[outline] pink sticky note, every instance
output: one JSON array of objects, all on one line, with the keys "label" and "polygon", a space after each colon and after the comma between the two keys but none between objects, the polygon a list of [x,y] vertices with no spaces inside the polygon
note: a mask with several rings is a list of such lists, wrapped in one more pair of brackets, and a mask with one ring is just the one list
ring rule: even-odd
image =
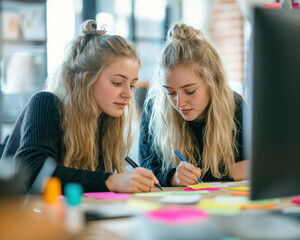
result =
[{"label": "pink sticky note", "polygon": [[263,7],[266,8],[281,8],[279,9],[283,8],[283,3],[279,2],[274,2],[276,3],[267,3],[263,4]]},{"label": "pink sticky note", "polygon": [[185,223],[191,223],[207,219],[209,216],[201,210],[193,207],[189,208],[177,207],[179,208],[172,207],[168,207],[170,208],[166,208],[154,211],[148,212],[146,215],[147,218],[157,221],[167,223],[180,223],[178,224]]},{"label": "pink sticky note", "polygon": [[296,198],[292,199],[292,202],[300,205],[300,196],[299,196]]},{"label": "pink sticky note", "polygon": [[128,199],[129,195],[128,194],[124,194],[111,192],[90,192],[88,193],[84,193],[83,195],[89,198],[104,199]]},{"label": "pink sticky note", "polygon": [[184,191],[201,191],[205,190],[210,191],[218,191],[221,189],[219,188],[205,188],[199,189],[185,188]]}]

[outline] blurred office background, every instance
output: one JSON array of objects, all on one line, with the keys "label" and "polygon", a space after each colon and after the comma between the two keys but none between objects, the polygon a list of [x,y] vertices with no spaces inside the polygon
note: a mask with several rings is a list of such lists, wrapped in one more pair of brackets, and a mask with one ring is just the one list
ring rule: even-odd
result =
[{"label": "blurred office background", "polygon": [[108,32],[121,35],[135,43],[139,50],[142,61],[142,66],[140,70],[140,87],[136,92],[138,100],[142,102],[148,86],[154,72],[157,55],[165,39],[167,30],[173,23],[182,22],[202,30],[220,53],[226,68],[230,85],[234,90],[244,95],[244,88],[247,51],[247,42],[249,38],[249,22],[250,10],[253,5],[261,5],[265,2],[273,1],[251,0],[62,0],[40,0],[16,1],[0,0],[0,17],[1,21],[0,28],[0,144],[8,134],[9,135],[19,114],[33,94],[43,88],[47,75],[52,73],[62,60],[65,46],[73,37],[79,33],[82,21],[92,18],[97,20],[98,27],[104,25]]}]

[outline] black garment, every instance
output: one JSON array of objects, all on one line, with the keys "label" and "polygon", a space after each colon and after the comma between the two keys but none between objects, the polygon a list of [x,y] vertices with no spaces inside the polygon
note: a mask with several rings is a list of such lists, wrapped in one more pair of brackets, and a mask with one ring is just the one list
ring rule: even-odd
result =
[{"label": "black garment", "polygon": [[[175,172],[177,168],[171,168],[164,172],[162,170],[162,162],[160,157],[161,153],[157,154],[155,150],[153,150],[151,146],[153,141],[153,137],[149,133],[149,122],[152,109],[152,105],[151,100],[148,105],[144,107],[150,111],[146,113],[144,108],[141,118],[140,128],[139,151],[139,161],[141,166],[148,169],[152,170],[162,186],[171,186],[171,177]],[[236,106],[235,111],[235,119],[234,119],[237,129],[237,133],[236,140],[237,144],[238,152],[235,153],[235,162],[239,161],[244,160],[243,149],[243,126],[242,115],[243,99],[239,94],[235,93],[235,102]],[[186,123],[190,128],[198,145],[201,156],[203,151],[203,132],[206,125],[205,121],[191,121]],[[221,179],[216,179],[209,170],[205,175],[201,177],[201,180],[206,181],[228,181],[233,179],[228,176],[226,176]],[[201,163],[196,158],[197,166],[201,169]],[[220,167],[221,171],[222,169],[221,165]]]},{"label": "black garment", "polygon": [[62,166],[63,159],[62,158],[65,147],[63,143],[63,131],[61,125],[61,121],[60,112],[61,106],[58,99],[53,93],[47,92],[39,92],[33,96],[18,118],[10,137],[6,145],[1,161],[5,159],[13,158],[18,167],[22,169],[26,169],[25,184],[28,190],[48,156],[52,157],[56,160],[58,164],[53,176],[59,177],[63,186],[67,183],[74,182],[81,184],[85,192],[105,191],[109,191],[105,183],[106,179],[113,173],[107,173],[103,171],[104,165],[101,154],[99,154],[99,165],[96,171],[83,170]]}]

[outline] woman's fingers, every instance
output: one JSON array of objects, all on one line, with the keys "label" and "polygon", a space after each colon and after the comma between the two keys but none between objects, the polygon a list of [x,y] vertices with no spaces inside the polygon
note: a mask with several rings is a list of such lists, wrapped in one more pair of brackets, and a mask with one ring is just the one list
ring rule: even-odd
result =
[{"label": "woman's fingers", "polygon": [[136,187],[138,192],[150,192],[154,186],[154,184],[157,184],[158,182],[157,178],[156,178],[152,172],[146,169],[142,168],[137,168],[135,169],[136,177],[136,183],[135,181]]},{"label": "woman's fingers", "polygon": [[196,183],[201,174],[201,169],[199,168],[197,168],[191,164],[186,162],[181,162],[177,168],[177,177],[180,183],[180,185],[184,185],[182,183],[184,182],[188,184],[186,185],[191,185]]},{"label": "woman's fingers", "polygon": [[143,168],[136,168],[136,171],[139,171],[141,175],[152,180],[155,184],[159,184],[159,181],[158,180],[153,173],[153,172],[147,169]]},{"label": "woman's fingers", "polygon": [[192,185],[195,184],[196,181],[193,179],[185,175],[184,175],[180,177],[179,180],[179,184],[182,186]]},{"label": "woman's fingers", "polygon": [[202,171],[198,171],[201,169],[199,168],[198,168],[191,164],[186,162],[185,163],[184,161],[183,166],[198,178],[198,176],[199,178],[201,174],[200,172]]},{"label": "woman's fingers", "polygon": [[152,172],[146,169],[138,167],[131,171],[119,174],[116,174],[112,175],[107,179],[106,184],[108,188],[110,191],[121,192],[135,193],[138,192],[150,192],[154,185],[155,184],[159,182]]}]

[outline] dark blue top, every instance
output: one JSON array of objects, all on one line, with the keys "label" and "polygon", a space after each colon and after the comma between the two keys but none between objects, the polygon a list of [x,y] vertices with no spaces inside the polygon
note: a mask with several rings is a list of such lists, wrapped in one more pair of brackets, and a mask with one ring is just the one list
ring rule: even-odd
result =
[{"label": "dark blue top", "polygon": [[[47,157],[52,157],[56,160],[58,164],[53,175],[60,179],[64,188],[65,183],[74,182],[81,184],[85,192],[108,191],[105,181],[113,173],[108,173],[104,172],[104,165],[102,155],[99,153],[99,164],[96,171],[84,170],[62,166],[63,159],[62,159],[65,149],[63,142],[63,132],[61,124],[61,106],[58,98],[53,93],[47,92],[39,92],[32,97],[18,118],[3,153],[1,160],[8,159],[13,156],[14,160],[21,169],[26,169],[25,174],[25,188],[28,190],[42,167]],[[101,141],[99,141],[99,149],[101,149]]]},{"label": "dark blue top", "polygon": [[[162,163],[161,159],[155,150],[152,149],[153,137],[149,133],[149,122],[152,109],[152,105],[151,101],[144,107],[148,109],[147,114],[144,109],[142,113],[140,127],[139,152],[139,161],[141,166],[148,169],[152,170],[162,186],[171,186],[171,177],[175,172],[177,168],[171,168],[166,171],[162,171]],[[243,141],[243,122],[242,118],[243,112],[242,107],[243,109],[244,100],[239,94],[235,93],[235,104],[236,104],[234,120],[237,128],[237,132],[236,139],[238,151],[235,154],[235,162],[239,161],[244,160]],[[203,133],[206,126],[206,121],[190,121],[186,123],[188,128],[189,127],[193,135],[201,155],[203,151]],[[228,181],[233,179],[228,176],[225,176],[220,179],[215,178],[210,170],[203,176],[201,176],[201,180],[206,181]],[[201,161],[198,159],[196,159],[197,167],[201,168]],[[222,166],[220,166],[220,170],[222,171]]]}]

